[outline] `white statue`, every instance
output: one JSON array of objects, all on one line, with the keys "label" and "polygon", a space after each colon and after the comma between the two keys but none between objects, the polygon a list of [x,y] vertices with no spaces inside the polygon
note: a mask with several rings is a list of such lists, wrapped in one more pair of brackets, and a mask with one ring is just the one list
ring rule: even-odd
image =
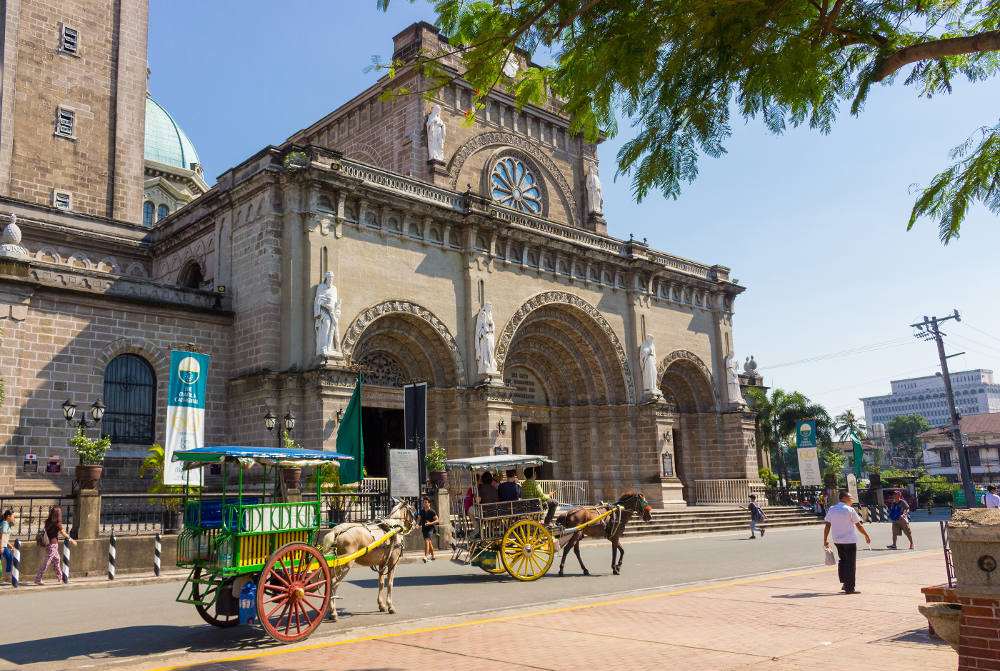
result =
[{"label": "white statue", "polygon": [[492,313],[492,306],[491,302],[486,302],[478,313],[476,320],[476,331],[475,352],[478,374],[487,376],[500,374],[497,368],[494,352],[495,340],[495,328]]},{"label": "white statue", "polygon": [[434,105],[427,119],[426,124],[427,144],[429,160],[443,163],[445,162],[444,145],[446,133],[446,126],[444,122],[441,118],[441,109],[439,105]]},{"label": "white statue", "polygon": [[654,337],[652,334],[647,334],[644,343],[640,346],[639,355],[642,385],[642,395],[644,399],[654,399],[662,395],[658,385],[656,355],[655,348],[653,343]]},{"label": "white statue", "polygon": [[728,396],[730,405],[745,406],[746,404],[743,398],[739,378],[739,365],[734,353],[730,353],[725,360]]},{"label": "white statue", "polygon": [[587,213],[601,214],[603,212],[602,203],[602,189],[596,165],[591,165],[586,176],[586,185],[588,204]]},{"label": "white statue", "polygon": [[338,297],[337,288],[333,285],[334,276],[332,272],[327,272],[322,283],[317,287],[314,302],[314,323],[316,334],[316,354],[323,357],[336,356],[341,356],[339,324],[342,302]]}]

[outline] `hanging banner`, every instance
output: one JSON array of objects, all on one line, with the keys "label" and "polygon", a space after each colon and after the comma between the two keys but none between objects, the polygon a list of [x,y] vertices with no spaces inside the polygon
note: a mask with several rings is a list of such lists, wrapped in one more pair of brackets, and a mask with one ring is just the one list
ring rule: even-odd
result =
[{"label": "hanging banner", "polygon": [[799,473],[802,485],[809,486],[822,486],[823,482],[818,457],[817,448],[797,448]]},{"label": "hanging banner", "polygon": [[798,448],[817,448],[816,427],[816,423],[814,419],[797,422],[796,427],[796,444]]},{"label": "hanging banner", "polygon": [[854,472],[856,479],[860,479],[864,460],[863,444],[853,427],[850,428],[850,435],[853,449],[854,465]]},{"label": "hanging banner", "polygon": [[[404,414],[405,448],[416,450],[418,464],[423,465],[426,454],[426,412],[427,382],[404,385]],[[419,481],[422,486],[426,481],[426,469],[419,466]]]},{"label": "hanging banner", "polygon": [[200,353],[180,351],[172,351],[167,406],[166,438],[164,448],[164,485],[182,485],[189,482],[193,486],[202,486],[202,469],[193,469],[189,472],[183,472],[181,463],[172,461],[173,452],[186,450],[204,446],[204,424],[207,387],[206,383],[210,357]]}]

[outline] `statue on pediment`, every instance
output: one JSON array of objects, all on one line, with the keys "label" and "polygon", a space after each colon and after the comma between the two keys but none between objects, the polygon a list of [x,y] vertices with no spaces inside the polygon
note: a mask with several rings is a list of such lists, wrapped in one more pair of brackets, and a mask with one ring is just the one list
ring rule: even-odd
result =
[{"label": "statue on pediment", "polygon": [[316,336],[316,355],[323,357],[342,357],[341,351],[339,323],[342,302],[339,298],[337,289],[333,282],[335,275],[331,272],[326,272],[323,282],[319,284],[316,290],[314,302],[314,325]]}]

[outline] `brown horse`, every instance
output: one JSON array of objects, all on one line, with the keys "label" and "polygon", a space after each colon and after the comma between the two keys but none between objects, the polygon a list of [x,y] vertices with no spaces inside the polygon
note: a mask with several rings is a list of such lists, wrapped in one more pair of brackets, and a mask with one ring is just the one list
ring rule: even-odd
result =
[{"label": "brown horse", "polygon": [[[633,514],[640,514],[645,522],[651,521],[651,508],[642,494],[634,492],[625,492],[614,505],[620,505],[623,509],[612,513],[601,522],[586,527],[574,533],[564,545],[564,549],[558,573],[562,577],[567,556],[572,547],[585,576],[590,574],[582,561],[579,544],[585,536],[606,538],[612,545],[612,554],[611,567],[614,575],[619,575],[624,555],[624,551],[620,543],[620,539],[627,524],[631,519]],[[572,528],[593,520],[609,509],[608,504],[595,507],[575,508],[558,517],[556,523],[565,528]]]}]

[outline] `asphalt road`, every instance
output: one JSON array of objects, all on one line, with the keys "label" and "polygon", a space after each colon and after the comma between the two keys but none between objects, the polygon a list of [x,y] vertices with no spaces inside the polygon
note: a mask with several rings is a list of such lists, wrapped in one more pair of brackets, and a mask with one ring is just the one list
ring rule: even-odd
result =
[{"label": "asphalt road", "polygon": [[[670,537],[627,543],[622,576],[610,575],[610,544],[594,542],[583,549],[583,559],[593,575],[583,576],[574,556],[567,557],[566,577],[558,578],[556,563],[547,576],[529,584],[449,562],[447,553],[440,553],[437,562],[401,565],[397,571],[394,595],[395,615],[378,613],[376,602],[377,580],[370,569],[354,568],[339,591],[339,622],[324,622],[309,642],[355,630],[361,636],[365,627],[377,624],[416,622],[428,616],[478,614],[513,606],[538,605],[568,598],[609,595],[631,591],[737,578],[822,564],[822,526],[772,530],[764,539],[748,540],[746,534],[715,534]],[[192,606],[175,602],[180,582],[101,589],[33,591],[29,586],[14,592],[7,586],[0,593],[3,622],[0,632],[0,669],[96,669],[143,661],[150,669],[168,664],[171,657],[194,652],[229,654],[268,649],[275,645],[258,628],[242,627],[220,630],[204,624]],[[918,550],[940,549],[939,512],[932,517],[917,511],[912,525]],[[873,524],[868,527],[873,538],[872,555],[888,557],[889,524]],[[863,570],[859,575],[859,587],[864,588]],[[840,589],[832,580],[831,591]],[[867,559],[863,550],[858,559]]]}]

